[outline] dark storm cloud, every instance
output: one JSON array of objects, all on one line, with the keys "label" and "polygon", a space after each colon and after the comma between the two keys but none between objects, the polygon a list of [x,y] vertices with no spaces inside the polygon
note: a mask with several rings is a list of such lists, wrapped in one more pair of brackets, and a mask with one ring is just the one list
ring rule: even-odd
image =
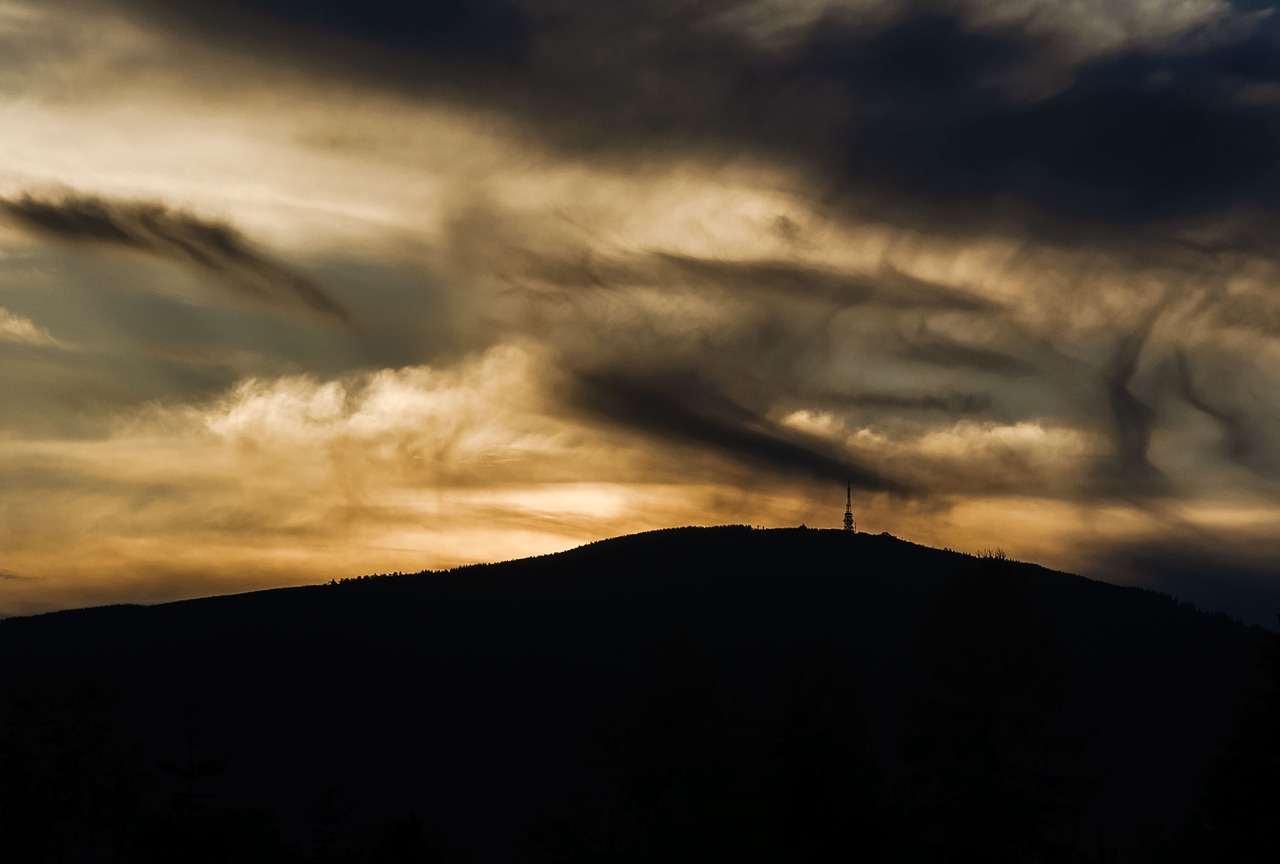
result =
[{"label": "dark storm cloud", "polygon": [[119,247],[186,264],[218,276],[220,281],[241,293],[266,302],[285,300],[346,324],[352,323],[348,311],[313,281],[257,251],[237,230],[223,223],[207,220],[151,202],[113,201],[87,196],[70,195],[54,200],[25,195],[15,199],[0,198],[0,215],[15,225],[35,234],[71,242],[93,243]]},{"label": "dark storm cloud", "polygon": [[693,373],[641,374],[624,371],[607,370],[576,373],[568,400],[589,415],[666,440],[708,448],[729,457],[816,480],[838,482],[844,479],[861,489],[905,494],[906,486],[834,450],[829,443],[781,427],[751,409],[732,400]]},{"label": "dark storm cloud", "polygon": [[[959,90],[941,74],[893,100],[859,131],[849,151],[849,178],[872,177],[881,191],[936,206],[941,214],[961,215],[992,207],[1034,220],[1040,228],[1077,231],[1085,224],[1143,224],[1206,214],[1246,201],[1273,209],[1277,202],[1276,165],[1280,128],[1275,105],[1248,104],[1232,97],[1246,84],[1230,62],[1242,52],[1277,52],[1273,41],[1260,36],[1249,42],[1188,56],[1131,55],[1107,59],[1077,71],[1074,81],[1058,94],[1039,100],[1015,100],[955,69]],[[901,26],[914,32],[910,50],[894,54],[906,70],[915,56],[968,57],[979,37],[964,32],[953,22],[923,27],[918,20]],[[1007,54],[993,46],[979,53],[994,63],[1006,63]],[[1275,82],[1274,70],[1252,69],[1254,80]],[[900,38],[902,33],[889,32],[869,44]]]},{"label": "dark storm cloud", "polygon": [[1062,91],[1043,99],[1017,98],[997,86],[1000,77],[1034,69],[1036,42],[1013,30],[994,36],[967,32],[956,19],[928,16],[909,19],[859,45],[834,50],[844,56],[880,58],[870,66],[860,61],[845,69],[845,79],[871,101],[873,110],[848,139],[846,170],[848,180],[869,182],[891,200],[898,198],[935,210],[940,217],[980,217],[984,211],[1029,219],[1038,229],[1075,232],[1088,225],[1141,224],[1201,215],[1247,201],[1273,208],[1277,202],[1277,145],[1280,135],[1276,105],[1249,104],[1234,98],[1246,84],[1278,81],[1275,69],[1256,62],[1245,71],[1235,60],[1248,55],[1280,56],[1272,29],[1239,43],[1176,56],[1145,51],[1098,60],[1077,71]]},{"label": "dark storm cloud", "polygon": [[160,21],[181,29],[189,28],[206,37],[226,39],[259,50],[272,50],[276,55],[315,62],[327,54],[331,63],[349,64],[348,72],[356,72],[362,64],[364,73],[391,76],[407,74],[406,60],[434,58],[479,65],[486,63],[510,63],[527,52],[532,34],[530,19],[509,0],[430,0],[421,3],[404,0],[176,0],[122,0],[123,5],[133,7]]},{"label": "dark storm cloud", "polygon": [[867,214],[968,230],[979,225],[1109,238],[1101,229],[1195,220],[1244,203],[1275,213],[1280,207],[1280,107],[1265,89],[1280,84],[1280,21],[1239,11],[1232,26],[1201,26],[1178,44],[1142,45],[1075,64],[1069,36],[1033,34],[1027,22],[978,28],[966,17],[963,3],[905,1],[887,15],[856,18],[833,7],[794,39],[772,45],[729,23],[750,4],[743,2],[614,4],[583,0],[393,2],[250,0],[122,0],[176,27],[239,45],[259,55],[289,57],[325,75],[335,68],[407,91],[488,104],[527,118],[551,140],[575,151],[634,156],[692,152],[719,158],[751,153],[799,166],[841,203]]}]

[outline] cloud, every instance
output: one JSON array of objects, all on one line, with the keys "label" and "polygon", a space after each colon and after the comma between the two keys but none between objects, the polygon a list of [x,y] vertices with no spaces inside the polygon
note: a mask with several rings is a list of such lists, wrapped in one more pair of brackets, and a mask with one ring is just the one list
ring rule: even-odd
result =
[{"label": "cloud", "polygon": [[577,373],[568,399],[588,414],[673,442],[693,445],[784,472],[836,483],[844,479],[860,489],[908,494],[909,487],[852,458],[830,443],[783,428],[728,398],[694,373],[686,372],[642,376],[629,372],[605,370]]},{"label": "cloud", "polygon": [[[170,3],[157,0],[125,0],[129,4],[172,26],[192,28],[207,38],[225,38],[242,45],[246,39],[262,50],[273,37],[285,51],[298,51],[313,62],[317,53],[328,51],[338,62],[360,58],[373,61],[383,74],[396,74],[396,62],[407,63],[409,58],[444,59],[456,62],[514,63],[528,51],[531,25],[528,15],[517,4],[506,0],[444,0],[423,4],[391,0],[340,0],[318,4],[297,0],[227,0],[215,3],[196,1]],[[373,49],[389,56],[378,63]]]},{"label": "cloud", "polygon": [[[317,11],[311,4],[282,0],[268,3],[128,0],[179,33],[215,39],[258,55],[284,57],[317,75],[343,74],[421,96],[490,108],[520,119],[555,147],[621,166],[677,154],[723,160],[748,155],[797,167],[835,204],[863,215],[963,231],[984,226],[1107,240],[1114,225],[1166,227],[1204,219],[1246,203],[1277,215],[1277,110],[1247,96],[1280,82],[1280,23],[1218,0],[1068,4],[957,2],[815,3],[802,15],[760,2],[602,4],[583,0],[429,4],[334,2]],[[771,29],[787,38],[759,38]]]},{"label": "cloud", "polygon": [[151,202],[115,201],[70,193],[57,200],[26,195],[16,198],[0,198],[0,213],[17,226],[38,235],[66,241],[114,246],[181,263],[218,276],[219,282],[261,302],[296,304],[344,324],[352,323],[350,313],[312,280],[255,250],[238,231],[224,223],[207,220]]},{"label": "cloud", "polygon": [[0,341],[9,341],[38,346],[47,347],[57,346],[62,344],[46,330],[38,326],[28,318],[18,315],[0,306]]},{"label": "cloud", "polygon": [[333,459],[329,467],[350,468],[351,486],[395,480],[417,484],[472,483],[483,473],[492,482],[518,463],[526,468],[531,461],[554,457],[563,430],[542,404],[543,385],[538,380],[545,362],[536,350],[501,344],[476,357],[441,368],[419,366],[352,374],[341,379],[319,380],[308,375],[245,380],[213,404],[192,413],[189,418],[252,459],[300,461],[299,468],[314,464],[317,453]]}]

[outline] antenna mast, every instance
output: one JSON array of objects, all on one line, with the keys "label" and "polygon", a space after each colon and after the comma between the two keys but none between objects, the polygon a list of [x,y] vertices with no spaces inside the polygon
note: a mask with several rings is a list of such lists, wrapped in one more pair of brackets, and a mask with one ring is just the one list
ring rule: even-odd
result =
[{"label": "antenna mast", "polygon": [[851,509],[851,483],[847,483],[846,510],[843,519],[843,529],[848,532],[855,532],[855,524]]}]

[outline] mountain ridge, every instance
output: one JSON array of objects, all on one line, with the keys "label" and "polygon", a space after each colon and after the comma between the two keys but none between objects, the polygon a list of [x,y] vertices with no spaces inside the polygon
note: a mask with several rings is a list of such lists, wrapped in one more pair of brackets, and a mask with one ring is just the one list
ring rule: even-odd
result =
[{"label": "mountain ridge", "polygon": [[[1086,827],[1119,848],[1175,829],[1194,805],[1198,780],[1252,675],[1262,631],[1145,589],[1113,585],[1031,564],[926,547],[893,537],[826,529],[719,526],[645,531],[528,559],[409,574],[375,576],[168,603],[67,610],[0,622],[0,702],[35,682],[85,680],[118,696],[118,719],[155,767],[181,750],[184,705],[203,705],[205,736],[233,757],[226,773],[209,781],[208,799],[274,813],[283,836],[305,846],[316,789],[351,790],[349,829],[353,838],[390,814],[429,814],[476,861],[518,861],[523,842],[547,811],[564,812],[593,776],[581,754],[594,746],[599,719],[640,716],[674,649],[714,692],[732,694],[738,718],[772,716],[793,678],[831,665],[864,710],[869,739],[891,777],[905,771],[899,738],[912,722],[902,696],[932,689],[921,650],[944,633],[944,660],[991,642],[997,660],[1035,654],[1028,639],[1046,646],[1044,671],[1013,685],[1013,695],[1061,676],[1050,725],[1089,733],[1093,755],[1070,770],[1092,776],[1099,789],[1081,818]],[[167,782],[156,773],[151,796]]]},{"label": "mountain ridge", "polygon": [[[595,540],[568,549],[501,561],[467,563],[444,569],[386,573],[373,573],[310,584],[264,588],[163,601],[155,603],[127,602],[0,616],[0,621],[47,620],[55,617],[106,614],[105,610],[161,609],[205,602],[222,602],[237,598],[259,597],[280,592],[310,591],[383,580],[428,580],[447,581],[463,573],[470,579],[486,577],[489,571],[511,567],[540,566],[590,555],[600,550],[684,535],[721,538],[729,535],[772,534],[822,537],[826,543],[833,537],[840,537],[839,542],[851,542],[865,545],[888,543],[923,554],[954,556],[953,560],[982,559],[990,554],[1004,559],[1002,551],[970,553],[925,545],[885,532],[874,534],[804,526],[764,528],[741,524],[665,527]],[[1034,562],[1008,558],[1010,564],[1059,577],[1068,577],[1099,585],[1161,598],[1181,608],[1205,615],[1224,618],[1246,627],[1257,627],[1221,611],[1202,609],[1196,604],[1163,591],[1139,585],[1125,585],[1043,566]]]}]

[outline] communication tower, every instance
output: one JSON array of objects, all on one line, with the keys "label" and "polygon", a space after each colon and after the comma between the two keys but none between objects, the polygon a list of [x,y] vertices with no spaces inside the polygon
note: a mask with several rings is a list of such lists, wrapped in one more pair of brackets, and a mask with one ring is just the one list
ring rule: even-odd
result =
[{"label": "communication tower", "polygon": [[843,518],[843,529],[848,532],[856,532],[856,523],[853,518],[851,507],[851,483],[847,483],[846,508]]}]

